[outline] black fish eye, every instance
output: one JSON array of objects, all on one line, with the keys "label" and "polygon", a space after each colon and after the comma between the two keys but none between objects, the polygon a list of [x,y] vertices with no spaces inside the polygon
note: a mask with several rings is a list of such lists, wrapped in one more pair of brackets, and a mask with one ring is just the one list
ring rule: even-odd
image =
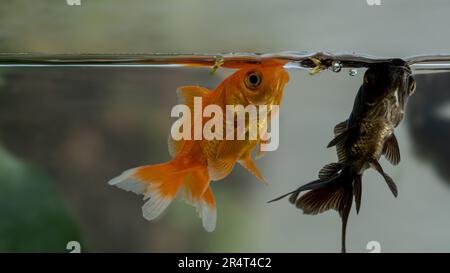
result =
[{"label": "black fish eye", "polygon": [[414,78],[410,77],[409,83],[408,86],[408,96],[412,95],[414,92],[416,88],[416,82]]},{"label": "black fish eye", "polygon": [[249,72],[245,78],[245,85],[250,89],[255,89],[259,87],[261,85],[262,81],[262,77],[260,73],[256,72]]},{"label": "black fish eye", "polygon": [[375,71],[371,69],[368,69],[364,75],[364,79],[363,79],[365,84],[373,84],[375,81]]}]

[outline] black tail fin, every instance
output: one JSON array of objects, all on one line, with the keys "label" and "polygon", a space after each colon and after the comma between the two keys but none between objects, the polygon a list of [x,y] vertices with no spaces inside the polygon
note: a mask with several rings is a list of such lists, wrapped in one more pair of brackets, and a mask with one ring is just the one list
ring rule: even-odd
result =
[{"label": "black tail fin", "polygon": [[[317,180],[304,185],[298,189],[273,200],[269,201],[270,202],[277,201],[291,194],[289,201],[294,204],[306,214],[314,215],[333,209],[339,212],[342,222],[342,252],[345,253],[346,249],[345,243],[346,239],[346,227],[353,200],[353,180],[354,179],[343,177],[342,172],[332,176],[326,180]],[[306,191],[310,191],[299,197],[301,191]]]},{"label": "black tail fin", "polygon": [[319,187],[311,189],[310,191],[295,200],[290,200],[295,203],[296,207],[302,209],[305,214],[309,214],[313,215],[318,214],[331,209],[334,209],[339,212],[344,208],[347,201],[346,194],[348,192],[350,192],[350,197],[352,197],[352,189],[343,187],[343,185],[340,181],[340,176],[338,176],[327,182],[325,186]]},{"label": "black tail fin", "polygon": [[326,185],[328,182],[329,181],[324,181],[319,179],[306,184],[293,191],[287,193],[283,195],[269,201],[267,202],[269,203],[273,202],[278,201],[290,195],[292,196],[289,198],[290,202],[294,204],[299,194],[303,191],[311,190],[312,189],[316,189]]},{"label": "black tail fin", "polygon": [[295,201],[296,207],[302,209],[305,214],[310,214],[314,215],[332,209],[338,211],[342,221],[342,231],[341,236],[342,244],[341,252],[346,253],[346,227],[353,200],[353,189],[351,181],[343,181],[342,175],[338,175],[329,180],[326,186],[313,189],[302,196]]}]

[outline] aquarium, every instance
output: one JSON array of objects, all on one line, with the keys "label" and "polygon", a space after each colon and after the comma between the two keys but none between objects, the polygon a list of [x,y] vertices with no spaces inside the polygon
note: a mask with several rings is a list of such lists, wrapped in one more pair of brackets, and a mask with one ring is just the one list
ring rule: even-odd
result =
[{"label": "aquarium", "polygon": [[[401,161],[395,166],[383,157],[378,162],[397,185],[398,197],[394,197],[381,176],[373,169],[365,171],[362,180],[362,198],[359,214],[352,206],[347,226],[347,252],[449,252],[450,165],[450,39],[447,1],[283,1],[157,1],[33,1],[17,0],[0,3],[0,216],[0,252],[192,252],[210,253],[339,252],[341,248],[341,219],[334,209],[315,215],[307,215],[285,200],[267,202],[315,179],[324,164],[337,161],[336,150],[326,146],[334,138],[333,127],[349,118],[358,89],[365,82],[367,69],[375,64],[401,59],[407,60],[417,87],[406,104],[404,117],[394,130],[401,154]],[[282,71],[273,78],[274,86],[283,92],[277,120],[277,145],[256,162],[257,173],[242,162],[210,184],[215,200],[217,215],[208,212],[202,217],[216,217],[215,228],[205,226],[194,208],[177,198],[151,222],[143,216],[144,197],[112,186],[110,181],[130,168],[162,163],[171,160],[167,139],[178,117],[171,112],[180,102],[180,87],[193,85],[193,92],[214,91],[227,84],[229,93],[236,82],[228,80],[244,67],[257,71],[275,60]],[[208,175],[212,177],[210,158],[196,152],[193,160],[206,160]],[[165,180],[178,181],[170,169],[160,169]],[[259,85],[258,79],[249,78],[244,83]],[[197,205],[200,215],[204,208]]]}]

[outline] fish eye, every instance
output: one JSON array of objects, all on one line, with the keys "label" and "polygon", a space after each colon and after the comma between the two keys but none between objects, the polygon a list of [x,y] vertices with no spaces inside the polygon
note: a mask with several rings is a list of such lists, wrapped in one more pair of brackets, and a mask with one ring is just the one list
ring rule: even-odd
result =
[{"label": "fish eye", "polygon": [[262,81],[262,76],[260,73],[256,72],[249,72],[245,78],[245,84],[247,88],[251,89],[255,89],[259,87],[261,85]]},{"label": "fish eye", "polygon": [[414,92],[416,88],[416,82],[414,78],[412,77],[411,76],[409,81],[408,88],[408,96],[412,95]]},{"label": "fish eye", "polygon": [[375,74],[374,76],[375,71],[371,69],[368,69],[364,75],[364,83],[366,84],[370,84],[374,83],[375,79]]}]

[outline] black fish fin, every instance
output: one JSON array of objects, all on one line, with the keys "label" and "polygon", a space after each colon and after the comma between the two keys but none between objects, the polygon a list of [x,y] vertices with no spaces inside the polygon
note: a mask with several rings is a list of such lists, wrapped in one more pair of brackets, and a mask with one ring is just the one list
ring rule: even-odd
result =
[{"label": "black fish fin", "polygon": [[330,179],[319,184],[309,186],[308,188],[312,189],[295,201],[296,206],[301,209],[302,209],[305,214],[318,214],[330,209],[334,209],[340,212],[342,205],[342,199],[347,188],[342,187],[341,179],[341,175],[337,174],[330,178]]},{"label": "black fish fin", "polygon": [[289,202],[293,204],[295,204],[300,193],[303,191],[311,190],[320,188],[325,187],[328,185],[329,181],[327,180],[322,180],[321,179],[313,181],[301,186],[297,191],[293,193],[289,199]]},{"label": "black fish fin", "polygon": [[295,201],[300,193],[303,191],[309,190],[313,189],[318,188],[325,185],[328,181],[323,181],[319,179],[308,183],[304,185],[293,191],[287,193],[283,195],[269,201],[267,202],[269,203],[273,202],[278,201],[290,195],[289,201],[292,203],[295,203]]},{"label": "black fish fin", "polygon": [[343,146],[343,144],[338,144],[337,146],[336,144],[336,149],[338,160],[338,162],[344,162],[346,161],[346,157],[345,150]]},{"label": "black fish fin", "polygon": [[331,163],[326,165],[320,170],[318,175],[319,179],[324,180],[325,180],[331,177],[339,172],[343,167],[343,163]]},{"label": "black fish fin", "polygon": [[400,152],[397,140],[394,134],[390,134],[392,135],[386,139],[388,140],[385,141],[382,153],[391,164],[396,165],[400,162]]},{"label": "black fish fin", "polygon": [[398,193],[397,187],[395,183],[391,177],[384,172],[381,166],[377,160],[374,159],[370,162],[373,168],[382,175],[386,182],[389,188],[395,197],[397,197]]},{"label": "black fish fin", "polygon": [[[340,135],[346,132],[347,128],[348,122],[346,119],[345,121],[338,123],[334,128],[334,132],[335,136]],[[339,143],[335,145],[337,146],[336,147],[338,159],[339,162],[344,162],[346,158],[345,155],[345,151],[343,147],[343,143]]]},{"label": "black fish fin", "polygon": [[330,142],[327,146],[327,148],[329,148],[335,146],[343,145],[346,140],[350,135],[354,133],[355,129],[359,128],[356,126],[352,126],[354,127],[347,127],[342,133],[335,136]]},{"label": "black fish fin", "polygon": [[357,215],[359,212],[361,203],[362,187],[361,175],[358,175],[353,181],[353,192],[355,200],[355,204]]},{"label": "black fish fin", "polygon": [[268,203],[270,203],[278,201],[290,195],[292,196],[296,195],[297,197],[300,192],[298,189],[292,191],[282,195],[267,202]]},{"label": "black fish fin", "polygon": [[335,136],[336,137],[332,139],[327,146],[327,148],[333,147],[334,146],[343,144],[347,138],[348,134],[349,131],[346,131],[340,134]]},{"label": "black fish fin", "polygon": [[337,135],[341,134],[347,130],[347,120],[344,121],[339,123],[334,127],[334,134]]},{"label": "black fish fin", "polygon": [[346,231],[348,219],[352,204],[352,192],[350,191],[345,191],[343,198],[342,196],[341,206],[339,212],[339,213],[341,217],[342,226],[341,233],[341,251],[342,253],[346,253]]},{"label": "black fish fin", "polygon": [[354,130],[359,127],[354,126],[350,128],[348,126],[348,120],[346,120],[336,125],[334,129],[335,134],[335,138],[332,140],[330,142],[327,146],[327,148],[329,148],[336,145],[336,149],[338,158],[338,162],[345,162],[346,160],[346,156],[344,146],[344,144],[347,139],[350,135],[354,133]]},{"label": "black fish fin", "polygon": [[321,213],[330,209],[334,209],[338,211],[341,205],[342,199],[345,193],[345,189],[336,185],[331,186],[312,190],[301,197],[296,201],[296,207],[302,209],[305,214],[309,214],[313,215]]},{"label": "black fish fin", "polygon": [[329,181],[326,186],[314,189],[305,194],[296,201],[296,207],[302,209],[305,214],[315,215],[331,209],[338,211],[342,221],[342,231],[341,236],[342,252],[346,253],[346,230],[347,222],[353,199],[353,192],[351,187],[347,188],[343,187],[340,181],[341,176],[336,176],[333,180]]},{"label": "black fish fin", "polygon": [[343,177],[341,172],[324,181],[320,180],[313,181],[299,188],[303,190],[311,190],[297,199],[300,191],[295,191],[291,197],[291,202],[295,201],[296,207],[303,210],[303,213],[313,215],[318,214],[331,209],[338,211],[342,221],[342,252],[346,252],[346,229],[348,217],[350,212],[353,200],[353,190],[351,184],[346,186],[343,182]]}]

